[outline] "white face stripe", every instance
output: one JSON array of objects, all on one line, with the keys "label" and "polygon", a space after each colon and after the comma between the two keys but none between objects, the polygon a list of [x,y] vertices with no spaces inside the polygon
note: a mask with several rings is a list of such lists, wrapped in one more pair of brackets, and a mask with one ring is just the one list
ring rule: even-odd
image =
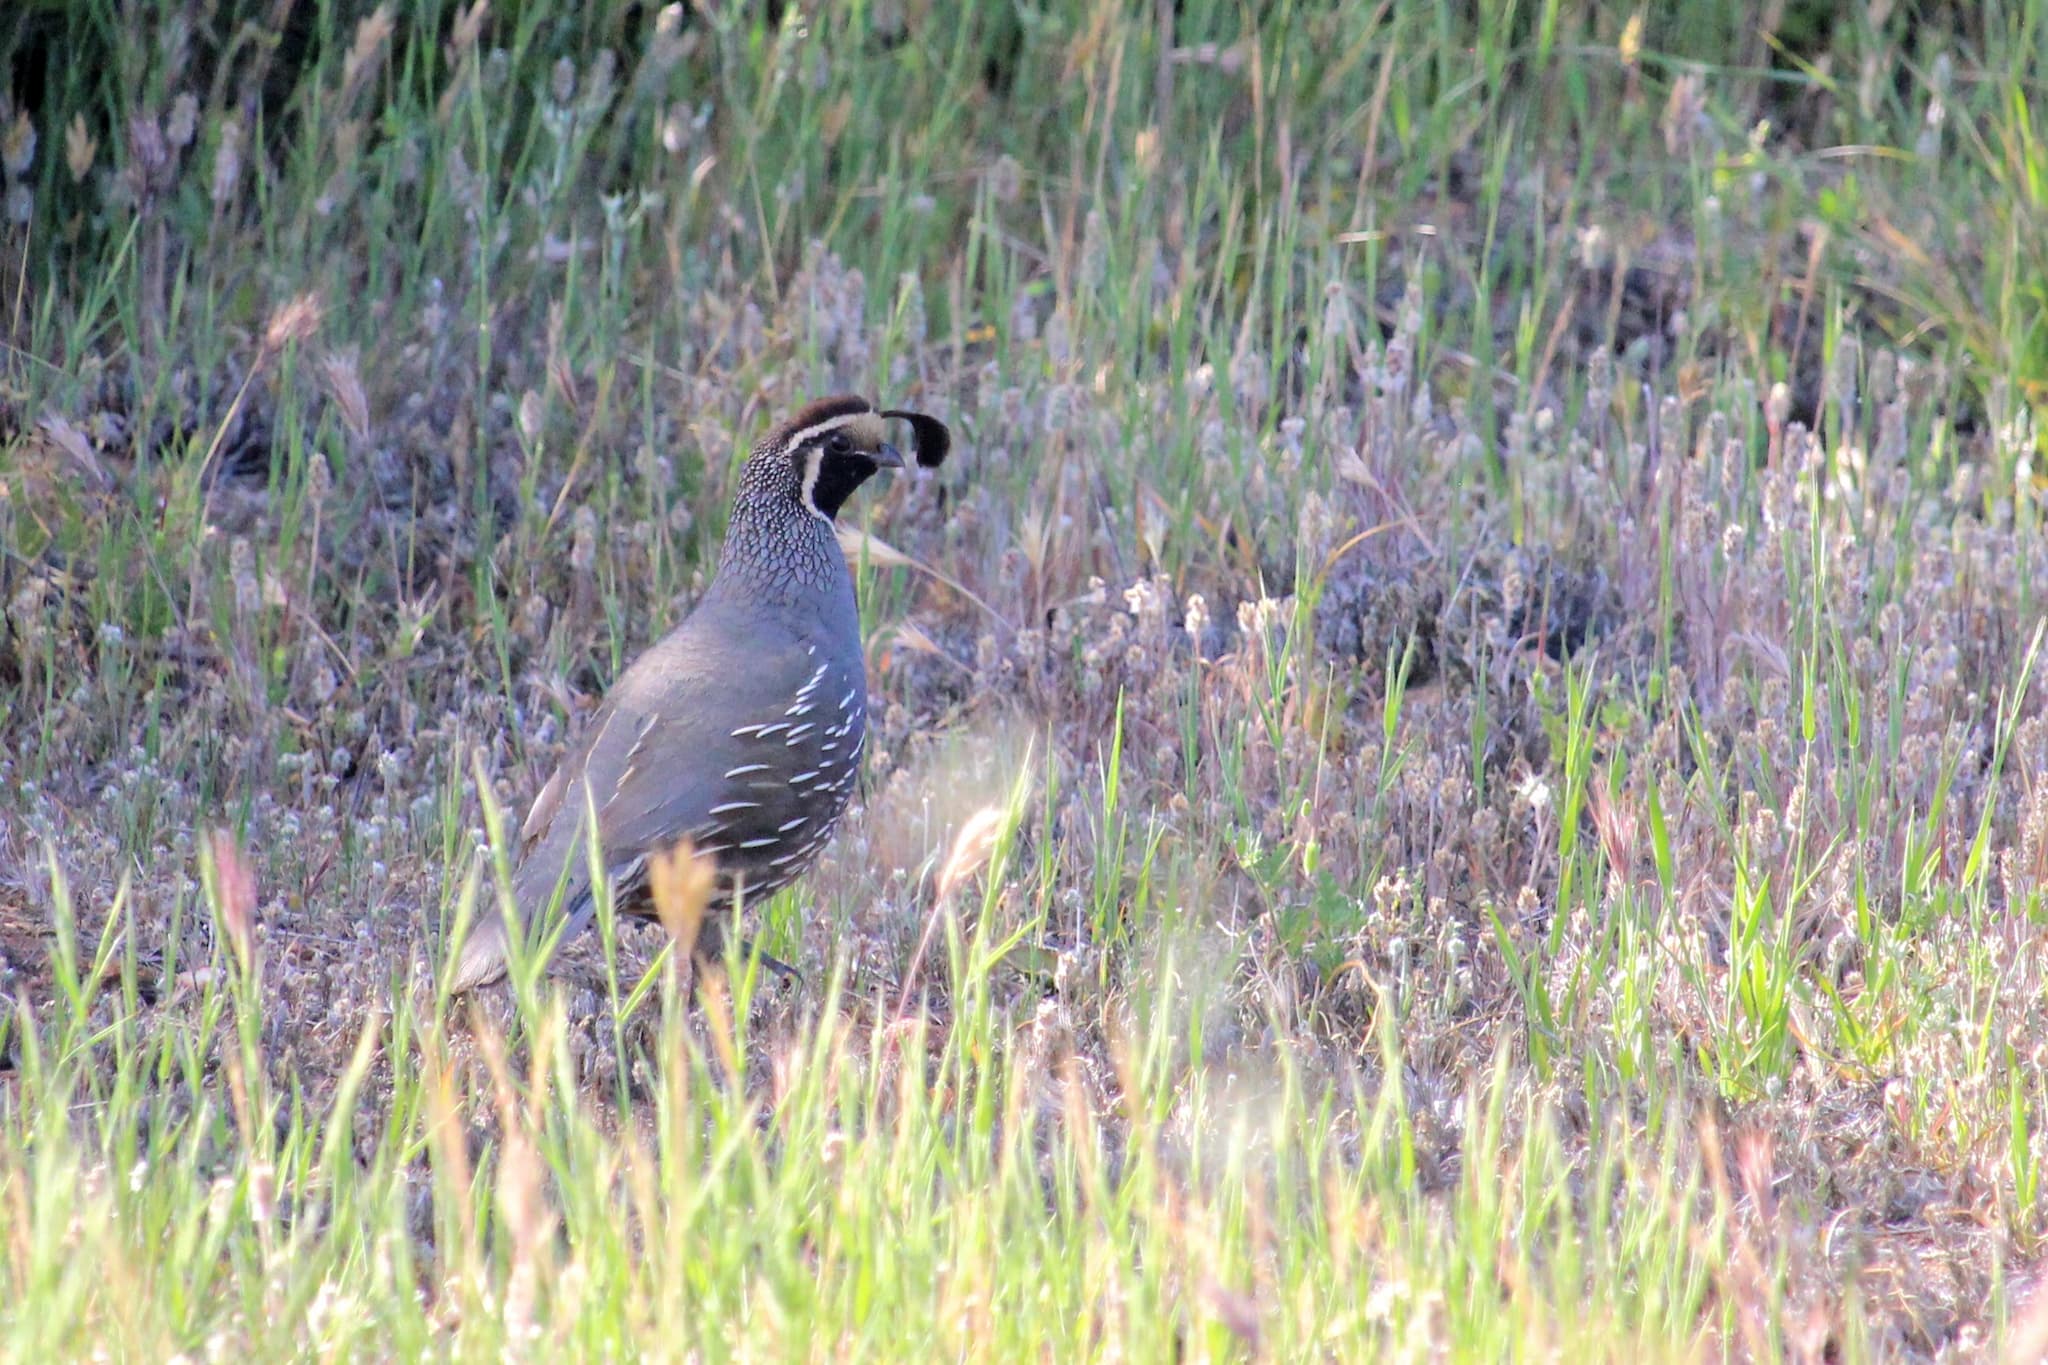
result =
[{"label": "white face stripe", "polygon": [[801,490],[801,502],[806,511],[830,525],[834,520],[816,506],[814,494],[815,486],[819,476],[823,455],[819,449],[813,448],[807,453]]},{"label": "white face stripe", "polygon": [[823,456],[822,449],[810,443],[834,432],[845,431],[857,446],[878,447],[886,436],[886,427],[882,419],[872,411],[837,415],[793,433],[785,447],[792,450],[806,449],[800,496],[805,510],[831,526],[834,519],[816,506],[815,489]]},{"label": "white face stripe", "polygon": [[857,443],[871,447],[879,445],[886,434],[886,426],[882,419],[872,411],[837,415],[794,433],[786,444],[789,449],[799,448],[823,435],[844,428],[849,428],[849,434]]}]

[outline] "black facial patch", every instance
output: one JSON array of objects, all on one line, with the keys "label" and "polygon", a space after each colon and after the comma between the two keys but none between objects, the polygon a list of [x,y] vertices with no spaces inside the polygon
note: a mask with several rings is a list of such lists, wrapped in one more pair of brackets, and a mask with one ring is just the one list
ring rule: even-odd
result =
[{"label": "black facial patch", "polygon": [[844,454],[832,453],[830,436],[821,439],[805,452],[806,465],[814,457],[817,462],[816,479],[810,490],[812,507],[829,518],[836,518],[842,506],[879,467],[871,457],[857,450],[850,450]]}]

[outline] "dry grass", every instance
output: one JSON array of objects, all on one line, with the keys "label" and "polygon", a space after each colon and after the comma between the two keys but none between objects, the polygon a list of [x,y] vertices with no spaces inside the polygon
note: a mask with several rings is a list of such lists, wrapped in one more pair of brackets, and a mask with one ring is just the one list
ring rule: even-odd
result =
[{"label": "dry grass", "polygon": [[[1236,8],[872,13],[873,23],[622,9],[583,17],[338,11],[244,51],[167,0],[125,38],[52,12],[0,23],[19,70],[89,36],[130,89],[65,76],[0,109],[8,210],[0,298],[0,1328],[11,1354],[499,1355],[558,1340],[581,1352],[736,1358],[1067,1355],[2030,1359],[2040,1342],[2048,734],[2040,667],[2041,522],[2027,169],[2040,164],[2032,6],[1952,32],[1877,5],[1768,54],[1690,3],[1650,25],[1581,5],[1497,25],[1458,8],[1329,6],[1247,30]],[[864,493],[853,535],[875,697],[866,799],[802,887],[752,911],[804,990],[655,970],[660,930],[607,924],[552,981],[530,964],[473,1006],[436,991],[447,931],[495,889],[487,849],[625,660],[683,612],[703,585],[739,449],[793,401],[843,386],[944,413],[960,438],[953,464]],[[1903,205],[1994,202],[1985,233],[1914,237]],[[664,916],[695,932],[682,868]]]}]

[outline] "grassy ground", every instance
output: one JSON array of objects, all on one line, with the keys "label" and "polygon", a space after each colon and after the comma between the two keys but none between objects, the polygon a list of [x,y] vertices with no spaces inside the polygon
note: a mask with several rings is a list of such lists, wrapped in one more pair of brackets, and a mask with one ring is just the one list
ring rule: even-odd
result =
[{"label": "grassy ground", "polygon": [[[2047,1346],[2048,1153],[2048,716],[2041,651],[2048,374],[2048,4],[1536,3],[685,5],[27,3],[0,19],[0,828],[0,1355],[18,1359],[587,1355],[755,1358],[2035,1359]],[[578,971],[451,1003],[436,986],[447,937],[499,880],[473,852],[531,793],[610,677],[701,590],[740,451],[794,402],[843,387],[940,412],[960,437],[955,463],[865,494],[853,530],[876,702],[865,802],[816,873],[756,913],[766,946],[809,975],[794,995],[714,977],[687,1008],[655,932],[611,926]]]}]

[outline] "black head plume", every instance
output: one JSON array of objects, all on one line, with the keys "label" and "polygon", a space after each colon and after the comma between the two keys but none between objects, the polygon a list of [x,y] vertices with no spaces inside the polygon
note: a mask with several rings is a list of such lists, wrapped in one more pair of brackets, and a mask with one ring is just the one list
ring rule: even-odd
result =
[{"label": "black head plume", "polygon": [[903,420],[911,426],[913,437],[913,457],[918,465],[925,468],[935,468],[943,462],[950,450],[950,431],[944,422],[926,414],[908,410],[884,410],[879,414],[882,418]]},{"label": "black head plume", "polygon": [[888,440],[888,421],[899,418],[911,426],[913,460],[922,467],[935,467],[945,458],[951,443],[946,424],[925,414],[906,411],[877,411],[867,400],[850,394],[814,400],[772,429],[757,447],[742,476],[742,502],[768,509],[783,499],[828,522],[836,518],[849,498],[878,470],[904,468],[906,458]]}]

